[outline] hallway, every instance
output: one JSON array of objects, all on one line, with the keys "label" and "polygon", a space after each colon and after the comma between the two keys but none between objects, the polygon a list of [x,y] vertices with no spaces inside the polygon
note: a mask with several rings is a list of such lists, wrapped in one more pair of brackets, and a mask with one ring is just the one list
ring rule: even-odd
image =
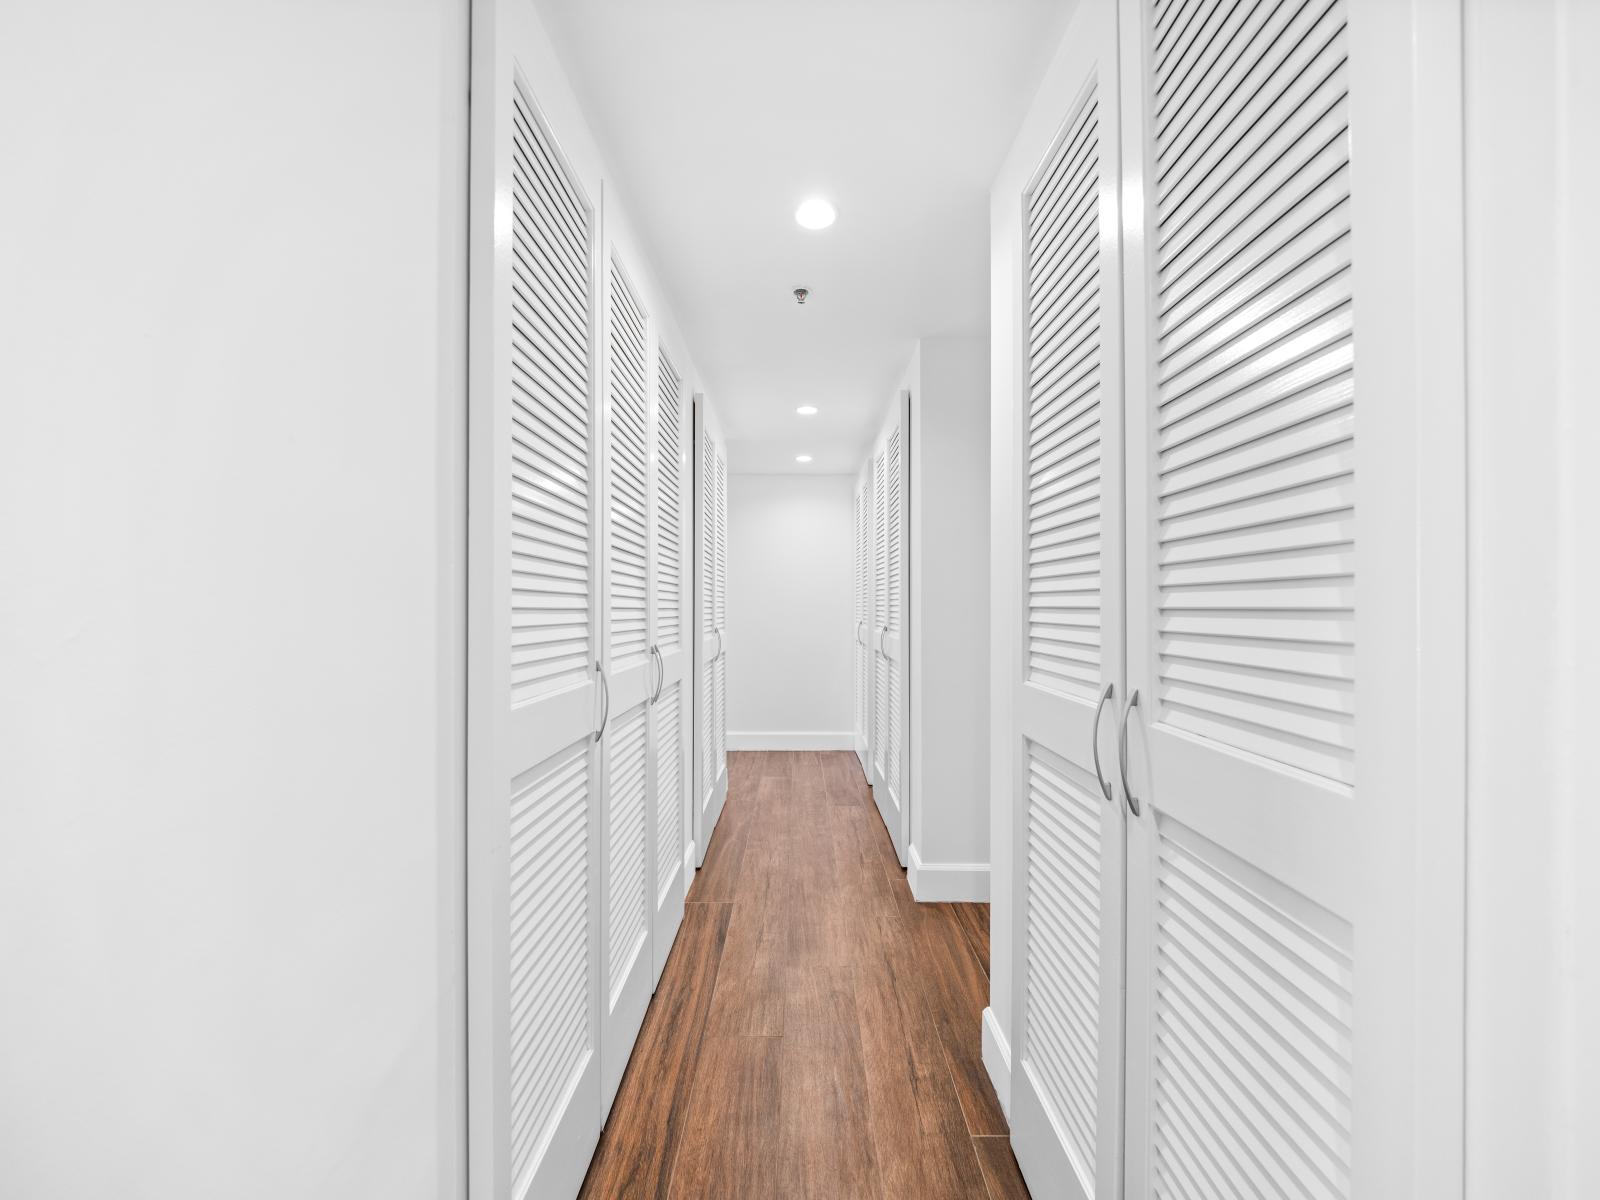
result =
[{"label": "hallway", "polygon": [[980,1017],[988,995],[988,905],[914,903],[854,754],[847,752],[733,752],[726,810],[688,897],[685,920],[644,1023],[581,1195],[594,1198],[852,1197],[1009,1199],[1028,1195],[1009,1148],[1007,1126],[981,1062]]}]

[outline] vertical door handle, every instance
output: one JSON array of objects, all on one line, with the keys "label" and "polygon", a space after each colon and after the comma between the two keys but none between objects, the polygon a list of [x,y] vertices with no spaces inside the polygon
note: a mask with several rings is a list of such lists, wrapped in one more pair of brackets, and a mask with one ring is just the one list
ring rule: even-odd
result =
[{"label": "vertical door handle", "polygon": [[880,633],[878,654],[886,656],[886,651],[884,645],[887,632],[887,625],[880,627]]},{"label": "vertical door handle", "polygon": [[723,648],[724,644],[722,631],[719,626],[715,631],[717,638],[717,651],[714,656],[713,661],[721,658],[723,654]]},{"label": "vertical door handle", "polygon": [[652,705],[658,701],[664,684],[664,657],[657,646],[652,645],[650,649],[657,666],[658,680],[651,698]]},{"label": "vertical door handle", "polygon": [[1107,683],[1101,695],[1095,711],[1091,740],[1093,764],[1097,782],[1107,802],[1113,802],[1114,796],[1112,787],[1104,778],[1100,762],[1098,739],[1098,733],[1105,705],[1114,698],[1114,684]]},{"label": "vertical door handle", "polygon": [[1128,730],[1133,712],[1139,705],[1139,692],[1135,688],[1124,710],[1119,737],[1119,770],[1123,788],[1129,809],[1134,817],[1140,816],[1141,810],[1140,802],[1129,785],[1127,773],[1127,752]]},{"label": "vertical door handle", "polygon": [[608,679],[603,671],[601,663],[597,661],[595,665],[599,681],[602,687],[603,695],[603,708],[600,724],[594,735],[594,739],[597,744],[602,738],[609,719],[610,699]]}]

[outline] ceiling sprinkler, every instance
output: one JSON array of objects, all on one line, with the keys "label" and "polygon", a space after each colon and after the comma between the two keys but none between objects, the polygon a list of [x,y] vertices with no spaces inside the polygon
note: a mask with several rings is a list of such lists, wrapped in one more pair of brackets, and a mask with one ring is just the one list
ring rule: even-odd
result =
[{"label": "ceiling sprinkler", "polygon": [[804,305],[809,295],[809,289],[805,287],[795,287],[793,294],[798,304]]}]

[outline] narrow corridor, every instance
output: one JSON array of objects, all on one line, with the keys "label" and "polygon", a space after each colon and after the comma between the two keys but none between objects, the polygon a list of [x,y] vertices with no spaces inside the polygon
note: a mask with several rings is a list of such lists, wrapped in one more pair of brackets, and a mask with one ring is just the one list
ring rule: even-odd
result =
[{"label": "narrow corridor", "polygon": [[582,1193],[596,1200],[647,1196],[694,1200],[743,1197],[1011,1199],[1028,1195],[1010,1151],[1007,1126],[981,1062],[980,1018],[988,993],[988,905],[915,904],[853,753],[730,752],[727,808],[688,897],[687,914],[634,1050]]}]

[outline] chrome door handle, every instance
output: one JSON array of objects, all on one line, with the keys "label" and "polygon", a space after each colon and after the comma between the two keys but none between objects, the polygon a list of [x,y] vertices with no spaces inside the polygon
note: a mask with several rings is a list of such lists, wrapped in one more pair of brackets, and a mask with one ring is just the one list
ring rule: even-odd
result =
[{"label": "chrome door handle", "polygon": [[1127,770],[1127,747],[1128,729],[1132,713],[1139,706],[1139,692],[1135,688],[1124,710],[1119,738],[1119,770],[1123,788],[1129,809],[1134,817],[1140,817],[1141,805],[1128,783]]},{"label": "chrome door handle", "polygon": [[651,698],[652,705],[658,701],[664,684],[664,657],[657,646],[653,645],[649,648],[653,658],[657,665],[658,680]]},{"label": "chrome door handle", "polygon": [[886,656],[886,651],[884,645],[888,627],[885,625],[880,628],[880,633],[878,653]]},{"label": "chrome door handle", "polygon": [[722,630],[719,626],[715,630],[718,648],[713,660],[714,661],[721,658],[724,651],[724,642]]},{"label": "chrome door handle", "polygon": [[1091,737],[1092,757],[1097,782],[1107,802],[1114,802],[1114,792],[1103,776],[1098,749],[1098,732],[1105,705],[1114,697],[1114,684],[1107,682],[1096,707]]},{"label": "chrome door handle", "polygon": [[595,665],[600,684],[603,692],[603,710],[599,727],[594,735],[594,739],[597,744],[602,738],[609,719],[610,700],[609,683],[598,660]]}]

